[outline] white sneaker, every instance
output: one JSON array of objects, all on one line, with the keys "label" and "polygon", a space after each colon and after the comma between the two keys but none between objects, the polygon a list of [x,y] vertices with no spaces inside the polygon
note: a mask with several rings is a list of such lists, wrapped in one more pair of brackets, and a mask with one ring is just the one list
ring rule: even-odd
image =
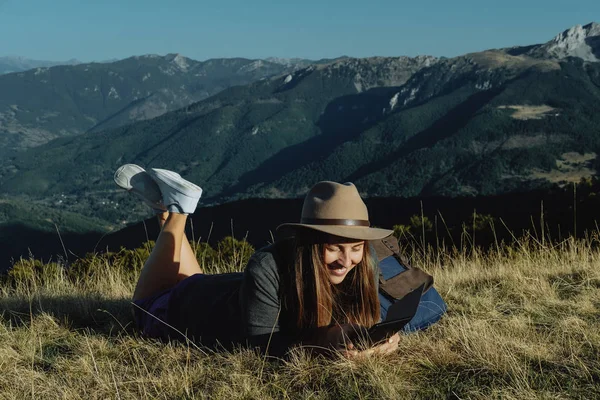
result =
[{"label": "white sneaker", "polygon": [[158,185],[162,194],[162,202],[170,212],[185,214],[192,214],[195,210],[202,193],[202,189],[198,186],[182,178],[178,173],[169,170],[150,168],[148,173]]},{"label": "white sneaker", "polygon": [[139,197],[157,213],[161,213],[167,210],[162,201],[162,196],[160,188],[148,173],[140,166],[133,164],[125,164],[116,170],[114,176],[114,180],[117,185],[123,189]]}]

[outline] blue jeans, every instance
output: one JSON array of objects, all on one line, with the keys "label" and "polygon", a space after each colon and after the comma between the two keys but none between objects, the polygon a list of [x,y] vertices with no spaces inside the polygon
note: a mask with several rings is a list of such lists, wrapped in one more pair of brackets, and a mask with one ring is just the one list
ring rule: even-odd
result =
[{"label": "blue jeans", "polygon": [[[404,332],[412,332],[425,329],[438,321],[447,310],[447,306],[435,288],[431,287],[427,292],[422,295],[416,314],[408,324],[403,328]],[[393,256],[385,258],[378,264],[385,280],[392,278],[407,269]],[[387,310],[393,302],[380,292],[379,294],[381,317],[383,321],[387,314]]]}]

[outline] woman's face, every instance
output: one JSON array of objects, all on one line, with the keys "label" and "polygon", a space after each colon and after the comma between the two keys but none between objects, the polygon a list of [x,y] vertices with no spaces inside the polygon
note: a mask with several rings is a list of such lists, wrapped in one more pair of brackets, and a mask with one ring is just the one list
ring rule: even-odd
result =
[{"label": "woman's face", "polygon": [[364,251],[365,241],[357,241],[354,239],[343,239],[332,237],[327,242],[325,246],[325,252],[324,259],[329,275],[329,279],[332,284],[338,284],[342,282],[346,276],[356,265],[362,261]]}]

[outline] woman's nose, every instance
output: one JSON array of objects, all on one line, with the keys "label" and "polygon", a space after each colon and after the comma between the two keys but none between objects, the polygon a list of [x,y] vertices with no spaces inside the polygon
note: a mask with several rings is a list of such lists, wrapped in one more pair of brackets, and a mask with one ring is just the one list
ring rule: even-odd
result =
[{"label": "woman's nose", "polygon": [[349,253],[341,253],[341,254],[338,261],[339,261],[340,264],[347,268],[348,268],[352,265],[352,261]]}]

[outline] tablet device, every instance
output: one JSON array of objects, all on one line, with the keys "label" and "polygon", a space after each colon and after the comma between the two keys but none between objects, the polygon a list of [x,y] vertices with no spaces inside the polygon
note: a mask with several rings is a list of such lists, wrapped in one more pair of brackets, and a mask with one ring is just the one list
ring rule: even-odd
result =
[{"label": "tablet device", "polygon": [[370,344],[372,345],[382,341],[400,331],[415,315],[424,289],[424,284],[423,284],[402,298],[391,305],[388,309],[385,321],[383,321],[371,327],[368,332],[369,340]]}]

